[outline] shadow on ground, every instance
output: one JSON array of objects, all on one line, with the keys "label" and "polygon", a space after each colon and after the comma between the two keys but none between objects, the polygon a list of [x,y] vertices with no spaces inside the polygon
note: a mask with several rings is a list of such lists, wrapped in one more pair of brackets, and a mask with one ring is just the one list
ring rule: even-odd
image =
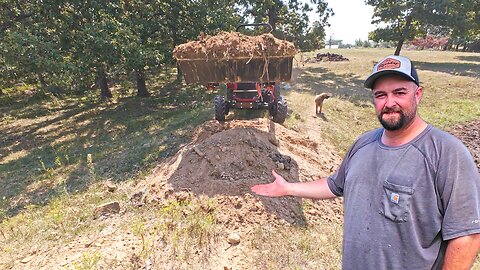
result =
[{"label": "shadow on ground", "polygon": [[[416,68],[420,70],[427,70],[435,72],[440,72],[458,76],[465,76],[477,78],[480,77],[480,64],[468,63],[440,63],[418,62],[416,60],[415,64]],[[462,57],[468,57],[467,55]],[[467,59],[472,59],[471,57]],[[459,56],[459,58],[463,56]],[[472,60],[467,60],[470,61]]]},{"label": "shadow on ground", "polygon": [[[213,98],[212,94],[194,87],[188,87],[175,83],[169,83],[152,89],[153,96],[147,98],[131,97],[121,98],[114,102],[87,101],[72,97],[52,100],[44,97],[0,97],[2,121],[0,148],[0,196],[7,205],[7,215],[12,216],[29,204],[46,204],[52,198],[65,191],[72,192],[82,191],[92,183],[108,179],[119,182],[128,180],[155,163],[155,161],[176,153],[180,145],[189,139],[189,131],[198,124],[209,119],[212,114],[209,103]],[[91,162],[88,161],[87,155],[91,155]]]},{"label": "shadow on ground", "polygon": [[314,67],[305,67],[301,69],[298,76],[292,84],[293,90],[301,92],[307,92],[316,95],[324,92],[331,93],[335,96],[340,98],[349,100],[356,104],[367,102],[371,102],[371,94],[369,90],[364,88],[363,83],[365,78],[363,78],[353,73],[337,74],[323,67]]},{"label": "shadow on ground", "polygon": [[480,56],[475,56],[471,55],[469,56],[456,56],[455,58],[459,60],[475,62],[477,62],[478,65],[480,62]]}]

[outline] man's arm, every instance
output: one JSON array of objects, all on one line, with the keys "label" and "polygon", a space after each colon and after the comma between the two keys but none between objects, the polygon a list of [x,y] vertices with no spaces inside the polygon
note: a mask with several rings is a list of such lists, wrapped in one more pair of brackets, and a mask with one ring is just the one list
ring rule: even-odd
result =
[{"label": "man's arm", "polygon": [[469,235],[460,237],[448,241],[448,243],[444,261],[443,270],[454,270],[471,269],[474,261],[480,249],[480,234],[473,234]]},{"label": "man's arm", "polygon": [[274,197],[285,196],[293,196],[305,198],[316,199],[328,199],[337,197],[330,190],[327,183],[326,177],[316,181],[297,183],[291,183],[287,182],[284,178],[272,170],[272,173],[275,178],[274,182],[267,184],[256,185],[251,188],[252,191],[259,195]]}]

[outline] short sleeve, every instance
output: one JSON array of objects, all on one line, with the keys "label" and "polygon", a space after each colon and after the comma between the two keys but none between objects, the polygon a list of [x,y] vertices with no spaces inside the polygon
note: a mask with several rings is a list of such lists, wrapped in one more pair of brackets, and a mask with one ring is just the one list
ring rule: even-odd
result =
[{"label": "short sleeve", "polygon": [[442,233],[443,240],[448,240],[476,233],[480,233],[480,175],[471,155],[467,149],[460,141],[444,150],[438,164],[437,181],[440,188],[440,198],[443,210]]},{"label": "short sleeve", "polygon": [[345,180],[345,166],[346,160],[347,158],[345,157],[340,166],[335,173],[327,178],[327,183],[330,190],[334,195],[339,196],[343,196],[343,191]]},{"label": "short sleeve", "polygon": [[345,156],[341,164],[335,173],[328,177],[327,178],[327,183],[330,190],[334,195],[339,196],[343,196],[343,193],[346,176],[347,167],[350,160],[357,150],[377,139],[378,139],[381,134],[383,129],[378,129],[370,131],[364,134],[359,138],[355,142],[351,147]]},{"label": "short sleeve", "polygon": [[359,142],[357,141],[350,149],[345,156],[341,164],[334,174],[333,174],[327,178],[327,183],[330,190],[334,195],[339,196],[343,196],[343,192],[346,176],[346,168],[349,161],[355,148],[355,145]]}]

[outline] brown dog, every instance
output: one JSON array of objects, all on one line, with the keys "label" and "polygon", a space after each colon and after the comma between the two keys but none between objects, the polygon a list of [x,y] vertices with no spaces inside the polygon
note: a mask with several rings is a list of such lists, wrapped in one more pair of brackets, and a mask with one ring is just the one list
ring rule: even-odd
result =
[{"label": "brown dog", "polygon": [[330,93],[321,93],[315,97],[316,110],[316,114],[320,114],[322,113],[322,109],[324,100],[329,98],[333,95]]}]

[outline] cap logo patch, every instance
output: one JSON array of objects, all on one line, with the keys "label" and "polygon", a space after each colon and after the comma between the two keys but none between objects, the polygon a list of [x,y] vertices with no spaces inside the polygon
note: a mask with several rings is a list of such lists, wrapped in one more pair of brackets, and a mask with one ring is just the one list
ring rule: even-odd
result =
[{"label": "cap logo patch", "polygon": [[378,65],[377,70],[378,71],[385,69],[396,69],[400,68],[401,64],[401,63],[399,60],[391,58],[388,58],[384,60]]}]

